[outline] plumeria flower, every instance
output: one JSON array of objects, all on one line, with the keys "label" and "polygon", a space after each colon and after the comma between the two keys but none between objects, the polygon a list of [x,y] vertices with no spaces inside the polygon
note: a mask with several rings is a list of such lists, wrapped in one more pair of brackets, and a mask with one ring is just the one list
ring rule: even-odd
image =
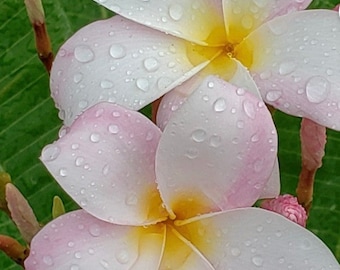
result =
[{"label": "plumeria flower", "polygon": [[340,113],[340,68],[339,64],[340,30],[338,13],[330,10],[304,10],[312,0],[185,0],[181,1],[165,0],[97,0],[95,1],[118,14],[111,19],[95,22],[81,29],[60,48],[55,60],[51,76],[52,95],[60,111],[60,115],[66,125],[70,125],[79,114],[87,108],[101,101],[113,102],[135,110],[139,109],[174,89],[163,101],[159,118],[160,125],[164,126],[170,115],[208,74],[216,75],[225,80],[254,92],[260,91],[264,101],[289,114],[308,118],[322,125],[335,129],[340,129],[339,121]]},{"label": "plumeria flower", "polygon": [[45,226],[31,241],[31,254],[25,262],[26,270],[115,269],[324,269],[340,269],[333,255],[324,244],[309,231],[280,215],[267,210],[249,207],[259,198],[279,194],[271,175],[276,158],[277,138],[271,116],[264,103],[255,96],[216,77],[207,77],[172,116],[163,133],[148,119],[141,114],[107,102],[98,104],[90,108],[77,118],[66,133],[56,142],[44,148],[41,158],[45,165],[58,182],[83,209],[63,215]]}]

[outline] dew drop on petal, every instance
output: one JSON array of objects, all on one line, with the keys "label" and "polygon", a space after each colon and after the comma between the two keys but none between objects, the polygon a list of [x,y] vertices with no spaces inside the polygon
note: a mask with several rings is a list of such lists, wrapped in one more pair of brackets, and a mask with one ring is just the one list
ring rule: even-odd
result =
[{"label": "dew drop on petal", "polygon": [[126,205],[131,206],[137,205],[138,201],[137,195],[133,192],[130,193],[126,196],[125,201]]},{"label": "dew drop on petal", "polygon": [[78,45],[74,50],[74,55],[76,60],[82,63],[86,63],[92,61],[94,58],[94,53],[89,46],[85,45]]},{"label": "dew drop on petal", "polygon": [[220,146],[222,141],[221,137],[217,135],[214,135],[210,137],[209,142],[210,146],[215,147],[215,148]]},{"label": "dew drop on petal", "polygon": [[112,124],[108,126],[108,131],[112,134],[118,134],[119,130],[119,128],[116,124]]},{"label": "dew drop on petal", "polygon": [[214,111],[218,112],[222,112],[226,110],[227,106],[226,102],[224,98],[218,98],[213,104]]},{"label": "dew drop on petal", "polygon": [[325,100],[328,96],[330,91],[330,85],[329,81],[325,78],[321,76],[315,76],[311,78],[307,81],[306,87],[306,91],[307,99],[312,103],[320,103]]},{"label": "dew drop on petal", "polygon": [[282,62],[279,67],[279,74],[282,75],[287,75],[291,73],[296,69],[297,65],[295,62],[291,61],[286,61],[288,62]]},{"label": "dew drop on petal", "polygon": [[89,231],[90,235],[95,236],[93,237],[97,237],[100,236],[101,232],[100,227],[98,224],[92,224],[91,226],[90,224]]},{"label": "dew drop on petal", "polygon": [[193,141],[198,142],[202,142],[204,141],[206,137],[206,133],[205,130],[201,129],[198,129],[194,131],[193,132],[191,136],[193,140]]},{"label": "dew drop on petal", "polygon": [[180,20],[182,18],[183,14],[183,7],[181,5],[177,4],[172,4],[171,6],[170,4],[169,10],[169,14],[172,19],[176,21]]},{"label": "dew drop on petal", "polygon": [[116,260],[121,264],[125,264],[129,262],[130,258],[128,251],[124,250],[121,250],[117,252],[116,251],[115,256]]},{"label": "dew drop on petal", "polygon": [[106,269],[109,269],[109,263],[105,260],[104,259],[100,260],[101,267],[102,266],[103,266],[105,270]]},{"label": "dew drop on petal", "polygon": [[63,177],[66,177],[67,175],[67,170],[65,168],[61,168],[59,171],[59,175]]},{"label": "dew drop on petal", "polygon": [[159,62],[156,58],[152,57],[145,59],[143,64],[144,64],[145,69],[150,72],[156,71],[159,67],[160,66]]},{"label": "dew drop on petal", "polygon": [[83,74],[81,73],[76,73],[73,77],[73,79],[74,83],[78,84],[83,78]]},{"label": "dew drop on petal", "polygon": [[257,255],[253,257],[252,258],[252,263],[257,267],[262,267],[264,261],[262,257],[258,255]]},{"label": "dew drop on petal", "polygon": [[75,160],[75,165],[78,167],[83,165],[85,160],[84,157],[77,157]]},{"label": "dew drop on petal", "polygon": [[274,90],[267,92],[266,96],[266,100],[270,102],[274,102],[276,101],[282,96],[282,92],[278,90]]},{"label": "dew drop on petal", "polygon": [[244,111],[249,118],[254,119],[255,119],[256,113],[255,109],[254,104],[247,100],[246,99],[243,103],[243,107]]},{"label": "dew drop on petal", "polygon": [[104,176],[108,175],[110,166],[107,164],[103,167],[102,172]]},{"label": "dew drop on petal", "polygon": [[54,145],[48,145],[43,148],[41,157],[42,161],[52,161],[56,159],[59,156],[60,152],[60,148],[58,146]]},{"label": "dew drop on petal", "polygon": [[198,157],[198,150],[195,148],[191,148],[187,149],[185,156],[190,159],[194,159]]},{"label": "dew drop on petal", "polygon": [[138,78],[136,81],[136,85],[138,88],[139,89],[143,91],[144,92],[148,91],[149,89],[149,83],[148,79],[144,78]]},{"label": "dew drop on petal", "polygon": [[146,141],[151,141],[154,137],[154,135],[152,131],[148,131],[146,135]]},{"label": "dew drop on petal", "polygon": [[238,257],[241,253],[240,249],[238,248],[232,248],[231,250],[231,254],[236,257]]},{"label": "dew drop on petal", "polygon": [[71,265],[69,270],[80,270],[80,267],[78,265],[74,264],[72,265]]},{"label": "dew drop on petal", "polygon": [[80,100],[78,104],[79,108],[83,109],[87,107],[88,105],[88,101],[84,100]]},{"label": "dew drop on petal", "polygon": [[43,256],[43,258],[42,258],[44,263],[49,266],[51,266],[55,263],[54,262],[51,256],[45,255],[47,256]]},{"label": "dew drop on petal", "polygon": [[90,136],[90,141],[96,143],[100,141],[100,135],[97,133],[92,133]]},{"label": "dew drop on petal", "polygon": [[111,45],[109,52],[111,57],[112,57],[116,59],[118,59],[123,58],[126,54],[126,50],[124,46],[119,44],[115,44]]},{"label": "dew drop on petal", "polygon": [[112,88],[114,84],[113,83],[112,81],[108,80],[104,80],[100,82],[100,87],[104,89],[108,89]]}]

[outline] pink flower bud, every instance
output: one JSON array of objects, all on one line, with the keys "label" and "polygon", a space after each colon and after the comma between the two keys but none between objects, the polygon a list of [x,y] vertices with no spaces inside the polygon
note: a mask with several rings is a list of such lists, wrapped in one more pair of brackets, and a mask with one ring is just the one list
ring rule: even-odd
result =
[{"label": "pink flower bud", "polygon": [[274,199],[269,199],[262,202],[261,207],[262,208],[275,212],[284,216],[294,222],[304,227],[306,226],[306,222],[307,218],[306,210],[298,203],[297,198],[291,195],[287,194],[283,195],[281,195]]}]

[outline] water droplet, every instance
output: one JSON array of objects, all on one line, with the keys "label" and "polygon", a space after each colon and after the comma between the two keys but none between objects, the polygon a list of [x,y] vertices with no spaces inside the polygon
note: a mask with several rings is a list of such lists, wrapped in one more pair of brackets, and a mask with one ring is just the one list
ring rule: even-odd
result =
[{"label": "water droplet", "polygon": [[243,129],[245,125],[244,121],[243,120],[239,120],[239,122],[238,120],[236,124],[238,128]]},{"label": "water droplet", "polygon": [[291,73],[296,69],[297,65],[295,62],[291,61],[286,61],[288,62],[284,62],[280,64],[279,69],[279,74],[283,75],[287,75]]},{"label": "water droplet", "polygon": [[111,45],[109,53],[110,53],[111,57],[116,58],[114,59],[119,59],[124,57],[126,54],[126,50],[124,46],[120,44],[114,44],[112,45]]},{"label": "water droplet", "polygon": [[194,159],[198,157],[198,150],[195,148],[189,148],[186,152],[185,156],[189,158],[190,159]]},{"label": "water droplet", "polygon": [[198,129],[194,131],[193,132],[191,136],[192,138],[195,142],[203,142],[205,140],[206,136],[206,132],[202,129]]},{"label": "water droplet", "polygon": [[213,88],[214,86],[214,82],[208,82],[208,88]]},{"label": "water droplet", "polygon": [[76,73],[73,78],[74,83],[78,84],[83,78],[83,74],[81,73]]},{"label": "water droplet", "polygon": [[42,161],[52,161],[56,159],[59,156],[60,152],[60,148],[58,146],[54,145],[48,145],[43,148],[41,157]]},{"label": "water droplet", "polygon": [[254,143],[259,141],[260,139],[259,135],[258,134],[254,134],[251,138],[251,142],[255,142]]},{"label": "water droplet", "polygon": [[105,269],[109,269],[109,264],[106,260],[102,259],[101,261],[100,259],[100,263]]},{"label": "water droplet", "polygon": [[89,229],[89,233],[93,236],[96,237],[100,236],[101,232],[100,226],[97,224],[94,224],[90,225]]},{"label": "water droplet", "polygon": [[264,261],[262,257],[258,255],[257,255],[252,258],[252,262],[255,266],[260,267],[262,266]]},{"label": "water droplet", "polygon": [[136,86],[141,90],[145,92],[149,90],[149,83],[148,79],[144,78],[138,78],[136,81]]},{"label": "water droplet", "polygon": [[241,20],[241,25],[242,23],[243,28],[247,29],[251,29],[253,26],[253,18],[252,20],[251,16],[243,16]]},{"label": "water droplet", "polygon": [[137,205],[138,201],[138,199],[136,193],[132,192],[130,193],[126,196],[125,201],[126,205],[131,206]]},{"label": "water droplet", "polygon": [[90,136],[90,141],[96,143],[100,141],[100,135],[97,133],[92,133]]},{"label": "water droplet", "polygon": [[83,165],[85,160],[84,157],[77,157],[75,160],[75,165],[78,167]]},{"label": "water droplet", "polygon": [[46,265],[51,266],[55,263],[54,262],[51,256],[45,255],[47,256],[43,256],[43,261]]},{"label": "water droplet", "polygon": [[255,109],[254,104],[247,100],[244,100],[243,105],[243,107],[244,111],[249,118],[254,119],[255,119],[256,113]]},{"label": "water droplet", "polygon": [[79,144],[75,143],[71,145],[71,149],[74,150],[80,149],[79,148]]},{"label": "water droplet", "polygon": [[274,35],[280,35],[286,32],[287,30],[287,26],[280,23],[278,23],[274,20],[272,20],[268,22],[268,26],[271,31]]},{"label": "water droplet", "polygon": [[256,232],[262,232],[264,228],[262,227],[264,226],[259,225],[261,226],[258,226],[256,230],[258,231]]},{"label": "water droplet", "polygon": [[117,125],[113,124],[112,124],[108,126],[108,131],[112,134],[118,134],[119,130],[119,127]]},{"label": "water droplet", "polygon": [[102,171],[103,175],[106,175],[104,176],[108,175],[109,171],[109,165],[107,164],[103,167]]},{"label": "water droplet", "polygon": [[169,8],[169,14],[172,19],[176,21],[180,20],[182,18],[183,14],[183,7],[181,5],[177,4],[172,4]]},{"label": "water droplet", "polygon": [[124,264],[128,263],[130,259],[130,257],[128,251],[124,250],[121,250],[115,254],[115,257],[119,263]]},{"label": "water droplet", "polygon": [[241,254],[241,250],[238,248],[232,248],[231,250],[231,254],[236,257],[237,257]]},{"label": "water droplet", "polygon": [[75,252],[74,255],[74,257],[77,259],[81,259],[82,255],[81,256],[81,252],[77,251],[79,252]]},{"label": "water droplet", "polygon": [[154,135],[152,131],[148,131],[146,135],[146,141],[151,141],[154,137]]},{"label": "water droplet", "polygon": [[307,81],[306,88],[306,92],[307,98],[310,102],[315,103],[320,103],[325,100],[328,96],[330,91],[330,85],[329,81],[325,78],[321,76],[315,76],[311,78]]},{"label": "water droplet", "polygon": [[74,49],[74,53],[75,59],[82,63],[86,63],[92,61],[94,58],[94,53],[89,46],[85,45],[79,45]]},{"label": "water droplet", "polygon": [[70,266],[70,270],[80,270],[80,267],[78,265],[74,264]]},{"label": "water droplet", "polygon": [[222,141],[221,137],[217,135],[212,135],[209,140],[209,142],[210,146],[215,147],[215,148],[220,146],[221,145],[221,141]]},{"label": "water droplet", "polygon": [[84,100],[79,101],[79,105],[78,103],[79,108],[83,109],[87,107],[88,105],[88,101]]},{"label": "water droplet", "polygon": [[59,175],[63,177],[66,177],[67,175],[67,170],[65,168],[61,168],[59,171]]},{"label": "water droplet", "polygon": [[158,69],[160,65],[157,59],[153,57],[151,57],[144,60],[144,66],[147,71],[152,72],[156,71]]},{"label": "water droplet", "polygon": [[253,164],[254,171],[256,172],[260,172],[262,170],[263,166],[263,160],[261,159],[257,159]]},{"label": "water droplet", "polygon": [[244,95],[246,91],[244,91],[246,90],[242,88],[238,88],[236,91],[237,95],[242,96]]},{"label": "water droplet", "polygon": [[227,107],[227,106],[226,102],[224,98],[219,98],[213,103],[213,107],[216,112],[223,112]]},{"label": "water droplet", "polygon": [[109,89],[113,87],[114,85],[112,81],[108,80],[103,80],[102,82],[101,80],[100,87],[104,89]]},{"label": "water droplet", "polygon": [[274,90],[267,92],[266,96],[266,100],[270,102],[274,102],[276,101],[282,96],[282,92],[278,90]]}]

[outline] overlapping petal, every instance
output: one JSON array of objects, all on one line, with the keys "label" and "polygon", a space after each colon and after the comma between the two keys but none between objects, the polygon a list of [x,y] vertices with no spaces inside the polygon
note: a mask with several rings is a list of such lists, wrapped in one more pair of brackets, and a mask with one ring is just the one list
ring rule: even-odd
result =
[{"label": "overlapping petal", "polygon": [[340,79],[338,75],[340,71],[340,56],[338,52],[340,45],[340,31],[338,14],[334,11],[318,10],[297,12],[275,18],[264,24],[248,36],[236,49],[236,57],[248,67],[256,82],[265,101],[277,108],[289,114],[305,117],[330,128],[340,130],[339,120],[340,110],[339,102],[340,98]]},{"label": "overlapping petal", "polygon": [[155,182],[155,154],[161,133],[159,129],[148,119],[141,114],[133,111],[128,111],[119,106],[108,103],[101,103],[85,111],[72,125],[69,132],[53,144],[45,147],[41,157],[44,164],[58,182],[79,205],[88,212],[100,219],[119,224],[128,224],[136,225],[152,223],[166,218],[167,214],[163,208]]},{"label": "overlapping petal", "polygon": [[203,81],[208,75],[215,75],[222,79],[223,79],[236,86],[242,88],[256,96],[260,99],[262,99],[261,95],[254,81],[249,72],[237,59],[231,58],[225,55],[219,55],[206,67],[189,79],[166,94],[162,99],[157,114],[157,124],[163,131],[171,116],[183,103],[186,99]]},{"label": "overlapping petal", "polygon": [[25,262],[25,269],[30,270],[56,270],[99,269],[158,269],[163,250],[165,238],[165,225],[151,226],[147,228],[141,227],[116,225],[99,220],[82,210],[78,210],[64,215],[46,225],[32,241],[30,255]]},{"label": "overlapping petal", "polygon": [[255,208],[244,208],[217,213],[199,217],[192,220],[183,222],[182,226],[178,226],[177,230],[196,247],[211,263],[217,269],[325,269],[340,269],[338,263],[330,251],[323,242],[310,232],[301,226],[290,221],[284,217],[275,213],[266,210]]},{"label": "overlapping petal", "polygon": [[229,42],[236,44],[240,42],[250,33],[265,22],[279,16],[295,11],[305,9],[313,0],[274,0],[244,0],[240,1],[236,0],[223,0],[223,10],[226,28],[228,34],[227,37]]},{"label": "overlapping petal", "polygon": [[178,0],[117,0],[95,0],[95,1],[120,15],[144,25],[154,28],[166,33],[200,44],[220,45],[226,43],[225,32],[223,21],[222,4],[221,0],[188,0],[184,1]]},{"label": "overlapping petal", "polygon": [[[60,112],[60,117],[64,120],[64,124],[69,126],[81,112],[101,101],[116,103],[135,110],[139,109],[158,98],[196,73],[204,66],[204,62],[209,60],[218,50],[213,48],[203,55],[192,47],[190,43],[166,34],[138,24],[119,16],[115,16],[107,20],[95,22],[81,29],[64,44],[60,49],[53,64],[51,75],[51,87],[52,95]],[[186,55],[189,50],[191,55]]]},{"label": "overlapping petal", "polygon": [[182,219],[209,212],[251,205],[258,199],[272,172],[276,156],[277,139],[274,125],[270,114],[265,105],[254,96],[245,91],[215,77],[211,76],[207,78],[170,119],[161,138],[156,157],[156,176],[162,198],[170,214]]}]

